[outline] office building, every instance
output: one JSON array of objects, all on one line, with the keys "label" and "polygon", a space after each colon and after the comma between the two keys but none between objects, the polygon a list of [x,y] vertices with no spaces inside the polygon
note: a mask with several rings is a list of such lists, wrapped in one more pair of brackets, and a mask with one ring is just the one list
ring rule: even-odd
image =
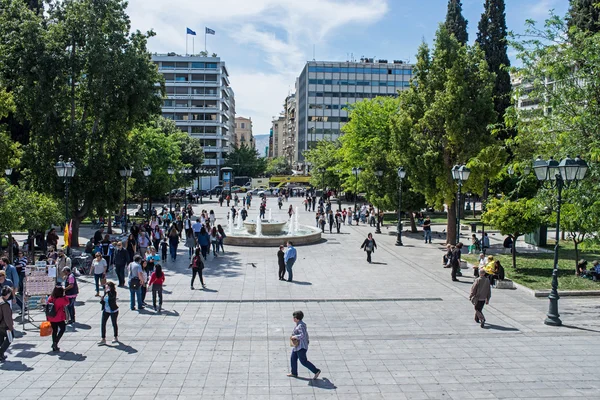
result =
[{"label": "office building", "polygon": [[243,117],[235,117],[235,133],[233,143],[238,148],[245,145],[251,148],[255,148],[255,143],[252,131],[252,119]]},{"label": "office building", "polygon": [[270,131],[269,144],[269,158],[274,158],[279,157],[283,155],[283,147],[284,127],[285,117],[283,113],[278,116],[273,118],[272,123],[272,127]]},{"label": "office building", "polygon": [[230,86],[229,75],[225,63],[219,57],[183,56],[170,53],[168,54],[153,54],[152,59],[165,79],[167,99],[164,100],[162,111],[164,117],[175,121],[178,128],[192,137],[200,139],[204,150],[205,161],[204,166],[214,170],[217,176],[224,161],[224,157],[230,151],[232,139],[235,133],[235,106],[234,93]]},{"label": "office building", "polygon": [[346,106],[365,99],[370,99],[379,96],[397,96],[398,91],[409,87],[409,82],[412,77],[412,66],[401,61],[376,60],[364,58],[356,62],[335,62],[313,61],[307,62],[297,81],[295,95],[297,114],[297,128],[294,155],[294,160],[301,168],[304,160],[303,152],[312,148],[319,140],[336,140],[342,133],[341,128],[348,120],[348,114]]}]

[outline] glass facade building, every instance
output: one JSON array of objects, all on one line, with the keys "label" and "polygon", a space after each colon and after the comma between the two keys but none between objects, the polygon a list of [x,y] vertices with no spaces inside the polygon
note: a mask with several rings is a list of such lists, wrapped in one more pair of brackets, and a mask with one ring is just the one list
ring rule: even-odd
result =
[{"label": "glass facade building", "polygon": [[303,151],[310,149],[320,140],[336,140],[341,134],[341,128],[348,120],[347,106],[364,99],[369,99],[381,96],[397,96],[398,91],[408,88],[413,73],[411,65],[398,61],[388,63],[387,60],[379,60],[365,59],[358,62],[334,62],[312,61],[307,62],[297,81],[296,88],[297,126],[297,148],[295,152],[296,161],[300,163],[304,162]]}]

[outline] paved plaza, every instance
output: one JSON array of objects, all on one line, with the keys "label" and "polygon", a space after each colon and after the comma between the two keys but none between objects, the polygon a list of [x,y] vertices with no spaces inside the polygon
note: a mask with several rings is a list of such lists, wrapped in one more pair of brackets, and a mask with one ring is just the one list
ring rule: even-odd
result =
[{"label": "paved plaza", "polygon": [[[25,332],[10,346],[8,361],[0,365],[1,399],[208,399],[395,399],[500,399],[523,398],[596,399],[600,398],[599,298],[562,298],[559,304],[564,327],[550,327],[543,324],[548,302],[519,290],[493,290],[490,304],[484,310],[488,324],[484,330],[473,321],[473,307],[467,298],[473,278],[466,275],[457,282],[450,282],[450,271],[441,267],[443,239],[434,234],[434,244],[425,244],[419,235],[405,234],[403,247],[395,247],[395,227],[386,225],[376,237],[378,248],[370,265],[359,245],[373,228],[342,225],[342,234],[324,234],[320,244],[299,247],[293,283],[278,281],[276,248],[226,247],[226,254],[217,258],[209,256],[204,273],[207,289],[190,291],[187,249],[180,247],[177,263],[167,262],[164,311],[160,315],[151,310],[129,311],[129,290],[119,289],[119,324],[121,344],[99,346],[101,307],[94,293],[92,277],[81,277],[77,324],[63,335],[60,353],[51,353],[51,338],[41,337],[33,325],[25,325]],[[318,380],[311,380],[309,371],[299,364],[299,379],[285,377],[289,370],[289,336],[294,326],[292,311],[303,310],[311,339],[307,357],[323,372]],[[214,203],[201,206],[217,212],[217,223],[225,224],[226,208]],[[279,212],[274,199],[268,201],[275,218],[286,219],[287,202]],[[315,225],[314,214],[300,208],[300,223]],[[256,216],[258,203],[253,202],[250,219]],[[43,318],[41,313],[33,315],[38,322]],[[290,199],[291,204],[300,205],[299,199]]]}]

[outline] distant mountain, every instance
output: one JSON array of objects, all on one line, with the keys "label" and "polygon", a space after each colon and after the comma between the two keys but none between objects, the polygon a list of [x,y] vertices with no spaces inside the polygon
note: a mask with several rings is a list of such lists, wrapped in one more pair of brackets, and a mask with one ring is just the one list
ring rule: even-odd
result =
[{"label": "distant mountain", "polygon": [[269,134],[264,134],[260,135],[254,135],[255,146],[259,153],[262,157],[266,157],[265,150],[268,146],[269,142]]}]

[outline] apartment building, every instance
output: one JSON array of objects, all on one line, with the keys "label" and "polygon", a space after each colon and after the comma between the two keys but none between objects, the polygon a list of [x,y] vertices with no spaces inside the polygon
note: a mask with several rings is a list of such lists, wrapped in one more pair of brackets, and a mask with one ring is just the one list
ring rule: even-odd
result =
[{"label": "apartment building", "polygon": [[282,137],[283,140],[282,145],[282,154],[292,166],[296,158],[296,126],[297,122],[296,117],[296,103],[295,94],[292,94],[287,96],[284,103],[284,117]]},{"label": "apartment building", "polygon": [[255,148],[255,143],[252,130],[252,119],[244,117],[235,117],[235,133],[233,143],[238,148],[245,145],[251,148]]},{"label": "apartment building", "polygon": [[204,149],[205,161],[204,165],[208,168],[214,169],[217,176],[226,156],[230,150],[235,131],[235,104],[234,93],[230,85],[229,74],[224,61],[218,57],[184,56],[173,53],[166,54],[154,54],[151,59],[158,67],[159,71],[165,78],[167,97],[164,101],[162,111],[164,117],[175,121],[177,127],[191,136],[200,139]]},{"label": "apartment building", "polygon": [[279,157],[284,155],[283,150],[284,133],[285,117],[283,113],[278,116],[273,118],[272,122],[272,126],[270,130],[269,143],[269,158],[274,158]]}]

